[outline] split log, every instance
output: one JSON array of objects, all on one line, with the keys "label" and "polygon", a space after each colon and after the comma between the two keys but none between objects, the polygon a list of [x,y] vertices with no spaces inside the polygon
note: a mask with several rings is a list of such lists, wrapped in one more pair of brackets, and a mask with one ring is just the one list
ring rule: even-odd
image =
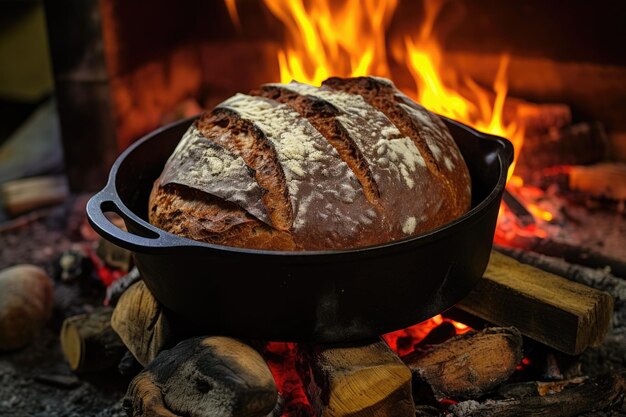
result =
[{"label": "split log", "polygon": [[34,209],[61,203],[69,196],[69,190],[66,178],[63,176],[45,176],[43,177],[35,177],[10,181],[5,183],[0,186],[0,196],[4,203],[5,209],[10,215],[15,216]]},{"label": "split log", "polygon": [[20,348],[31,342],[43,327],[51,315],[53,303],[53,288],[51,280],[45,271],[38,267],[31,265],[18,265],[0,271],[0,350],[10,350]]},{"label": "split log", "polygon": [[613,298],[608,294],[527,265],[522,264],[514,259],[500,253],[493,251],[485,274],[472,291],[456,306],[460,309],[496,325],[516,327],[524,335],[565,353],[576,355],[584,351],[587,347],[601,344],[610,326],[613,309]]},{"label": "split log", "polygon": [[125,291],[121,296],[113,312],[111,320],[111,326],[136,359],[144,366],[148,365],[163,349],[174,344],[171,322],[165,314],[162,307],[149,291],[143,281],[138,281]]},{"label": "split log", "polygon": [[415,413],[411,384],[411,373],[409,369],[389,347],[381,339],[352,345],[310,346],[312,345],[300,346],[299,370],[310,401],[318,417],[372,417],[376,416],[413,417]]},{"label": "split log", "polygon": [[254,349],[236,340],[224,337],[196,337],[182,342],[171,349],[162,352],[138,375],[132,380],[123,403],[128,415],[135,417],[179,417],[192,415],[198,417],[233,417],[237,416],[264,417],[271,413],[277,404],[278,394],[272,375],[264,360]]},{"label": "split log", "polygon": [[90,314],[79,315],[67,318],[63,324],[60,335],[62,349],[71,369],[78,373],[99,371],[116,367],[127,350],[119,337],[110,326],[112,312],[111,308],[101,308]]},{"label": "split log", "polygon": [[437,400],[450,399],[473,399],[478,398],[492,390],[511,376],[522,359],[522,336],[516,328],[488,328],[479,332],[471,332],[457,336],[441,344],[432,346],[424,351],[416,351],[402,358],[404,362],[411,370],[414,376],[414,383],[425,383],[433,392]]},{"label": "split log", "polygon": [[602,197],[614,200],[622,201],[626,200],[626,163],[601,163],[596,165],[586,166],[572,166],[569,173],[569,188],[576,191],[581,191],[596,197]]},{"label": "split log", "polygon": [[488,400],[482,403],[472,400],[459,403],[448,408],[451,415],[457,417],[572,417],[590,412],[607,410],[617,407],[623,402],[626,391],[625,373],[613,375],[596,377],[581,383],[570,383],[553,393],[548,390],[544,391],[544,395],[538,390],[536,395],[525,396],[500,400]]}]

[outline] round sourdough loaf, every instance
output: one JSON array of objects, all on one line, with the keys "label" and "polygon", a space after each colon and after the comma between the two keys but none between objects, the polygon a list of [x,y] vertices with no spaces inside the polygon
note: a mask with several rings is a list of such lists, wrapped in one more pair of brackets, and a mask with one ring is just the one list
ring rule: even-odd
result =
[{"label": "round sourdough loaf", "polygon": [[267,84],[247,95],[237,94],[201,116],[187,131],[154,184],[150,198],[149,219],[155,226],[181,236],[210,243],[248,248],[275,250],[306,250],[345,249],[387,242],[426,232],[457,218],[469,209],[471,193],[469,173],[459,150],[442,120],[398,91],[389,80],[371,77],[345,79],[329,78],[320,88],[294,82],[287,84]]}]

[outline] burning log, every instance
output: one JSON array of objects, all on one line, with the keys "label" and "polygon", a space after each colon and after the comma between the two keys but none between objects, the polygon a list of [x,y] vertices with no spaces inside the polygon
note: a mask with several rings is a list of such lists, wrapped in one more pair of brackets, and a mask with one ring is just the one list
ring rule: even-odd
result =
[{"label": "burning log", "polygon": [[530,266],[524,265],[505,255],[492,251],[491,258],[486,272],[473,291],[457,305],[460,309],[497,325],[514,326],[519,329],[522,334],[565,353],[578,355],[588,347],[601,344],[610,326],[613,307],[613,300],[609,294],[588,287]]},{"label": "burning log", "polygon": [[599,123],[578,123],[558,130],[554,129],[546,135],[527,135],[524,140],[523,151],[518,158],[517,171],[522,177],[532,179],[533,175],[545,168],[562,165],[585,165],[603,161],[606,157],[609,141],[603,126]]},{"label": "burning log", "polygon": [[512,193],[505,189],[502,197],[503,201],[510,210],[514,213],[517,220],[518,220],[522,227],[525,227],[535,223],[535,220],[533,216],[519,200]]},{"label": "burning log", "polygon": [[572,166],[569,173],[569,188],[576,191],[581,191],[596,197],[602,197],[619,201],[626,201],[626,164],[622,163],[602,163],[590,166]]},{"label": "burning log", "polygon": [[518,417],[529,416],[572,417],[595,411],[607,410],[615,407],[623,401],[626,390],[626,373],[598,377],[581,382],[580,380],[558,383],[548,390],[545,384],[538,383],[530,390],[523,390],[524,396],[518,396],[501,400],[488,400],[482,403],[472,400],[459,403],[450,407],[451,415],[457,417]]},{"label": "burning log", "polygon": [[121,340],[111,327],[112,308],[102,308],[91,314],[79,315],[67,318],[63,324],[60,335],[62,349],[71,369],[78,373],[98,371],[116,367],[127,350]]},{"label": "burning log", "polygon": [[35,177],[10,181],[3,184],[0,188],[0,196],[4,203],[5,208],[8,213],[14,216],[34,209],[56,204],[63,202],[69,196],[69,190],[67,182],[64,176],[45,176],[43,177]]},{"label": "burning log", "polygon": [[427,384],[438,400],[447,399],[471,399],[478,398],[490,391],[506,380],[511,376],[522,359],[522,336],[516,328],[488,328],[479,332],[472,332],[457,336],[439,345],[435,345],[424,351],[416,351],[402,358],[411,370],[414,376],[414,381]]},{"label": "burning log", "polygon": [[517,99],[509,98],[505,107],[505,112],[504,117],[511,121],[515,121],[524,127],[525,136],[535,137],[547,134],[556,129],[564,128],[572,123],[572,114],[571,109],[568,105],[559,103],[547,103],[541,104],[535,103],[531,103]]},{"label": "burning log", "polygon": [[51,281],[45,271],[33,265],[18,265],[0,271],[0,350],[10,350],[20,348],[32,341],[50,317],[53,303],[53,289]]},{"label": "burning log", "polygon": [[198,417],[233,416],[265,417],[275,408],[278,398],[278,393],[270,371],[262,357],[252,348],[236,340],[224,337],[198,337],[183,341],[171,349],[162,352],[138,375],[132,381],[129,387],[123,404],[129,416],[142,417],[176,417],[193,415]]},{"label": "burning log", "polygon": [[134,284],[122,294],[112,314],[111,325],[113,329],[133,355],[143,366],[147,366],[171,341],[172,333],[170,321],[165,315],[161,306],[153,296],[143,282],[139,281]]},{"label": "burning log", "polygon": [[379,416],[412,417],[416,414],[412,397],[411,380],[411,371],[382,340],[377,340],[358,344],[325,346],[301,346],[300,371],[310,401],[318,417],[368,417]]}]

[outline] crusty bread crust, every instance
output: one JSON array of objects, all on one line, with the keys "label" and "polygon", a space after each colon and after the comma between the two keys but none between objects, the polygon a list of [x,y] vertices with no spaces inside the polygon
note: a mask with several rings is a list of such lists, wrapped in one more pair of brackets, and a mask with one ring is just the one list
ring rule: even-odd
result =
[{"label": "crusty bread crust", "polygon": [[331,78],[319,89],[297,83],[264,85],[249,96],[237,95],[200,117],[186,135],[194,134],[195,142],[184,138],[154,185],[150,198],[149,219],[152,224],[169,232],[203,242],[240,247],[273,250],[300,250],[345,249],[387,242],[426,232],[453,220],[469,209],[471,197],[469,173],[460,153],[441,119],[410,100],[396,89],[390,81],[376,78],[363,77],[348,79]]}]

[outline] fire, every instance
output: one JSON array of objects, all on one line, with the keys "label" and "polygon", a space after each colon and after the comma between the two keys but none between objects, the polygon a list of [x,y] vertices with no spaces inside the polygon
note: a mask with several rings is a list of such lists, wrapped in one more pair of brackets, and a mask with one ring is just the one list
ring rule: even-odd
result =
[{"label": "fire", "polygon": [[[512,141],[518,155],[523,141],[523,125],[514,121],[504,121],[503,112],[508,91],[506,74],[509,62],[508,56],[503,57],[491,90],[485,89],[469,78],[459,74],[450,73],[452,69],[445,65],[441,48],[434,32],[437,18],[446,0],[425,0],[423,22],[419,28],[396,39],[388,39],[387,29],[398,5],[398,0],[346,0],[342,1],[322,0],[264,0],[266,7],[286,27],[286,43],[277,53],[281,82],[298,81],[317,85],[330,76],[356,76],[373,75],[393,78],[390,69],[387,45],[390,45],[394,61],[405,66],[414,78],[416,90],[405,92],[432,111],[467,124],[480,131],[507,138]],[[224,0],[235,25],[240,25],[233,0]],[[444,68],[448,75],[444,81]],[[514,170],[510,167],[509,178]]]},{"label": "fire", "polygon": [[433,330],[445,323],[450,323],[453,332],[450,336],[466,333],[472,329],[468,326],[462,323],[446,318],[441,315],[437,315],[425,321],[404,329],[385,334],[383,338],[388,345],[401,356],[403,356],[413,351],[416,345],[423,341]]},{"label": "fire", "polygon": [[330,1],[312,1],[305,4],[303,0],[264,0],[266,6],[287,28],[287,45],[279,50],[278,55],[281,83],[295,80],[319,86],[323,80],[334,75],[359,76],[374,74],[381,76],[389,76],[386,55],[385,30],[397,5],[397,0],[347,0],[339,5],[332,5]]}]

